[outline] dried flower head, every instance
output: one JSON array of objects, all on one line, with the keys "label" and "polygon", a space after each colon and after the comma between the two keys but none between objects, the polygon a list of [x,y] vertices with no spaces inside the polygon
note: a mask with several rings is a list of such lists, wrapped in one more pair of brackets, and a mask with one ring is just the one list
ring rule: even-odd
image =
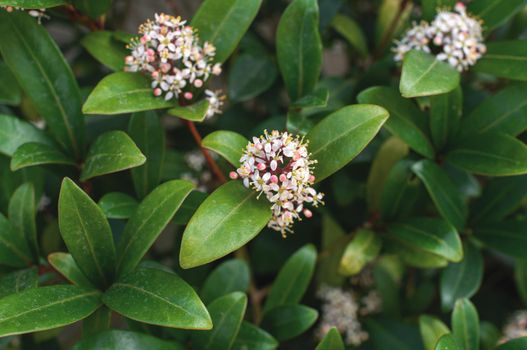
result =
[{"label": "dried flower head", "polygon": [[27,11],[28,14],[33,17],[37,19],[38,23],[40,24],[43,18],[49,19],[49,18],[48,14],[47,16],[45,8],[37,9],[29,9],[27,10],[23,8],[14,6],[4,5],[0,5],[0,8],[3,9],[8,12],[19,11]]},{"label": "dried flower head", "polygon": [[[213,62],[216,52],[216,47],[207,41],[201,46],[197,31],[180,18],[164,14],[155,14],[155,21],[149,20],[140,26],[138,31],[142,35],[138,40],[134,40],[129,46],[131,53],[125,60],[125,70],[132,72],[142,72],[151,76],[153,93],[156,96],[164,96],[165,100],[180,99],[191,101],[204,85],[211,75],[221,75],[221,64]],[[220,112],[224,97],[217,92],[206,90],[205,94],[210,103],[210,107],[207,114],[208,117]]]},{"label": "dried flower head", "polygon": [[499,343],[505,343],[511,340],[518,338],[527,336],[527,310],[522,310],[515,313],[508,321],[503,330],[503,336]]},{"label": "dried flower head", "polygon": [[480,59],[486,51],[482,33],[482,22],[479,20],[467,14],[465,5],[459,1],[455,6],[454,11],[441,10],[430,24],[424,21],[415,25],[407,31],[401,40],[397,41],[394,49],[396,61],[401,61],[407,52],[413,50],[420,50],[429,53],[435,54],[437,59],[446,62],[460,71],[466,70]]},{"label": "dried flower head", "polygon": [[317,160],[311,160],[307,148],[307,141],[298,136],[294,136],[286,132],[280,132],[275,130],[270,133],[266,132],[258,138],[253,136],[253,141],[248,144],[240,161],[241,165],[236,172],[231,172],[230,177],[234,179],[241,177],[245,186],[265,194],[266,198],[272,203],[273,216],[268,225],[272,229],[279,231],[285,236],[286,232],[292,232],[291,227],[295,220],[301,220],[301,213],[308,218],[312,217],[312,212],[304,206],[306,202],[316,207],[322,203],[323,194],[316,191],[312,186],[316,180],[311,169]]}]

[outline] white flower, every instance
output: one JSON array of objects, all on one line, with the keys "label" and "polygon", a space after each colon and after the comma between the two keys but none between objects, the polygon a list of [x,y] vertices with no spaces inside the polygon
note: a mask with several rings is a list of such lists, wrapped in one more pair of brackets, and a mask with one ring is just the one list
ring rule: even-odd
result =
[{"label": "white flower", "polygon": [[508,321],[503,330],[503,336],[501,340],[500,339],[500,344],[505,343],[511,340],[518,338],[527,336],[527,310],[522,310],[516,312]]},{"label": "white flower", "polygon": [[475,64],[483,55],[486,51],[482,30],[482,25],[481,21],[467,14],[464,3],[458,2],[453,11],[441,10],[430,24],[424,21],[418,24],[414,24],[405,34],[401,40],[397,41],[394,49],[396,61],[402,61],[407,52],[413,50],[418,50],[436,54],[437,59],[448,63],[459,71],[467,70],[471,66]]},{"label": "white flower", "polygon": [[226,96],[222,95],[221,90],[212,91],[210,90],[205,90],[206,99],[208,100],[209,104],[209,106],[206,114],[206,118],[210,118],[216,114],[221,114],[224,101]]},{"label": "white flower", "polygon": [[270,133],[266,130],[259,138],[253,137],[252,142],[248,143],[240,160],[241,165],[236,172],[231,172],[230,177],[234,179],[241,177],[245,186],[252,188],[264,195],[271,204],[273,216],[267,226],[281,232],[285,237],[286,232],[292,232],[291,227],[295,220],[301,220],[300,214],[303,213],[305,217],[309,218],[313,215],[310,210],[304,208],[304,203],[309,203],[316,207],[318,204],[322,204],[323,194],[316,191],[312,186],[316,178],[312,174],[312,167],[317,161],[310,160],[306,142],[301,138],[285,132],[280,132],[275,130]]}]

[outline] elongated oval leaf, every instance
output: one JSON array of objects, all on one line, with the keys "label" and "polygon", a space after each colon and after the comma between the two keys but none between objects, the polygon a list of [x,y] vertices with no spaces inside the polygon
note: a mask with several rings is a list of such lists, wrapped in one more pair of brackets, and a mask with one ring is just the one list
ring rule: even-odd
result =
[{"label": "elongated oval leaf", "polygon": [[0,299],[5,297],[8,295],[19,293],[26,289],[35,288],[38,286],[38,271],[36,267],[25,269],[19,270],[3,275],[0,279]]},{"label": "elongated oval leaf", "polygon": [[112,131],[99,136],[90,148],[81,175],[81,181],[85,181],[91,178],[128,169],[139,166],[145,163],[146,158],[128,135],[122,131]]},{"label": "elongated oval leaf", "polygon": [[448,93],[439,95],[432,96],[430,99],[430,134],[436,149],[440,150],[448,144],[457,131],[462,112],[463,97],[461,88],[458,86],[457,88]]},{"label": "elongated oval leaf", "polygon": [[0,152],[8,156],[12,156],[19,147],[24,144],[30,142],[37,142],[43,144],[51,145],[53,143],[44,132],[38,129],[31,124],[13,116],[4,115],[0,115]]},{"label": "elongated oval leaf", "polygon": [[[523,40],[517,40],[515,41],[508,41],[492,42],[487,45],[487,52],[478,62],[474,67],[474,71],[490,74],[502,78],[506,78],[514,80],[527,81],[527,43]],[[512,2],[518,0],[510,0]]]},{"label": "elongated oval leaf", "polygon": [[113,280],[116,258],[112,233],[109,225],[101,210],[93,200],[85,193],[69,178],[65,178],[62,184],[59,199],[59,226],[62,237],[69,251],[85,275],[98,286],[106,286]]},{"label": "elongated oval leaf", "polygon": [[305,332],[314,324],[318,317],[318,313],[315,309],[302,305],[284,305],[278,307],[267,313],[262,322],[262,327],[275,337],[278,341],[284,341],[295,337]]},{"label": "elongated oval leaf", "polygon": [[105,195],[99,200],[98,204],[107,218],[116,219],[129,219],[138,207],[138,203],[136,199],[124,193],[116,192],[112,192]]},{"label": "elongated oval leaf", "polygon": [[62,147],[66,151],[77,157],[83,153],[84,135],[84,119],[81,113],[81,98],[78,85],[69,66],[62,55],[59,49],[44,27],[40,25],[29,15],[20,11],[9,13],[2,11],[0,15],[0,50],[3,58],[17,78],[19,83],[25,92],[29,96],[40,115],[45,119],[52,134]]},{"label": "elongated oval leaf", "polygon": [[363,105],[353,105],[345,107],[329,115],[320,122],[308,133],[307,137],[310,143],[308,148],[311,153],[311,158],[317,160],[314,171],[316,177],[316,181],[321,181],[343,167],[362,151],[374,137],[387,119],[389,114],[386,110],[378,106],[365,104]]},{"label": "elongated oval leaf", "polygon": [[91,283],[78,266],[71,254],[67,253],[58,252],[48,255],[48,261],[51,266],[70,282],[80,287],[88,289],[94,289],[94,285]]},{"label": "elongated oval leaf", "polygon": [[241,247],[257,235],[269,221],[271,217],[268,201],[256,199],[257,193],[244,187],[239,181],[232,181],[223,185],[210,195],[200,206],[188,224],[182,238],[180,257],[180,265],[184,268],[189,268],[201,265],[215,260]]},{"label": "elongated oval leaf", "polygon": [[412,213],[416,203],[423,191],[423,187],[419,179],[417,179],[411,170],[413,163],[412,161],[403,159],[396,164],[389,173],[381,193],[380,212],[382,218],[388,220],[392,220],[403,217],[407,217]]},{"label": "elongated oval leaf", "polygon": [[246,349],[257,350],[273,350],[277,348],[278,344],[277,340],[268,333],[262,329],[248,322],[243,321],[241,325],[240,329],[235,342],[232,348],[234,350],[242,350]]},{"label": "elongated oval leaf", "polygon": [[68,4],[66,0],[0,0],[0,5],[8,6],[12,6],[24,8],[29,9],[37,9],[54,7]]},{"label": "elongated oval leaf", "polygon": [[459,345],[460,343],[464,350],[480,350],[480,328],[478,312],[472,303],[467,299],[460,299],[456,302],[452,317],[452,325],[453,335]]},{"label": "elongated oval leaf", "polygon": [[139,268],[125,276],[111,286],[103,295],[103,302],[111,309],[133,320],[168,327],[187,329],[212,329],[212,322],[207,310],[193,289],[182,279],[173,273],[149,268]]},{"label": "elongated oval leaf", "polygon": [[358,274],[366,264],[376,258],[380,251],[382,243],[381,238],[373,231],[365,229],[359,229],[356,233],[352,241],[348,243],[340,261],[339,272],[344,275],[348,276]]},{"label": "elongated oval leaf", "polygon": [[99,298],[100,292],[92,290],[89,291],[76,286],[66,285],[58,285],[46,287],[29,289],[17,294],[11,295],[4,298],[0,299],[0,336],[26,333],[56,328],[73,323],[86,317],[92,313],[99,307],[101,303]]},{"label": "elongated oval leaf", "polygon": [[169,114],[177,117],[183,119],[191,121],[199,122],[203,122],[207,116],[208,109],[210,104],[206,98],[202,100],[197,102],[191,105],[185,106],[175,106],[171,108],[168,112]]},{"label": "elongated oval leaf", "polygon": [[484,243],[488,248],[497,250],[505,254],[521,259],[527,259],[527,252],[525,249],[527,242],[527,236],[525,233],[527,229],[527,223],[520,221],[503,221],[505,222],[489,223],[474,229],[476,238]]},{"label": "elongated oval leaf", "polygon": [[250,273],[249,268],[246,262],[242,260],[235,259],[224,262],[211,272],[204,283],[200,294],[203,301],[207,304],[218,298],[230,293],[238,291],[241,292],[245,292],[249,289]]},{"label": "elongated oval leaf", "polygon": [[345,350],[345,347],[341,336],[338,330],[334,327],[329,330],[329,331],[324,337],[320,343],[319,343],[315,349],[316,350]]},{"label": "elongated oval leaf", "polygon": [[142,350],[146,349],[151,350],[184,350],[184,347],[175,342],[162,340],[150,335],[142,333],[123,330],[111,329],[83,339],[74,346],[72,350],[115,349],[138,350]]},{"label": "elongated oval leaf", "polygon": [[403,97],[409,98],[414,97],[436,95],[450,92],[458,86],[460,81],[460,75],[458,71],[447,63],[438,60],[432,55],[419,50],[414,50],[407,53],[404,58],[399,88]]},{"label": "elongated oval leaf", "polygon": [[30,251],[23,232],[15,227],[0,213],[0,265],[4,265],[14,267],[23,267],[31,264],[32,260]]},{"label": "elongated oval leaf", "polygon": [[123,43],[115,39],[112,32],[106,31],[93,31],[84,36],[81,42],[82,46],[96,59],[107,67],[115,71],[119,71],[123,69],[125,62],[125,58],[128,53]]},{"label": "elongated oval leaf", "polygon": [[22,145],[15,152],[11,160],[11,170],[14,171],[27,167],[41,165],[45,165],[58,164],[74,166],[76,161],[64,154],[54,146],[40,143],[30,142]]},{"label": "elongated oval leaf", "polygon": [[294,101],[312,92],[318,80],[320,73],[322,61],[322,45],[319,32],[319,12],[318,5],[316,0],[294,0],[286,9],[281,18],[278,27],[276,37],[277,56],[279,67],[291,100]]},{"label": "elongated oval leaf", "polygon": [[488,31],[500,25],[522,8],[526,3],[522,0],[480,0],[469,3],[468,11],[483,20],[483,27]]},{"label": "elongated oval leaf", "polygon": [[437,343],[435,347],[435,350],[463,350],[463,349],[459,344],[451,333],[442,336]]},{"label": "elongated oval leaf", "polygon": [[333,28],[347,40],[352,47],[358,51],[361,55],[365,56],[368,52],[368,48],[366,38],[360,26],[351,18],[345,15],[337,14],[334,18],[331,24]]},{"label": "elongated oval leaf", "polygon": [[98,84],[88,97],[82,108],[84,113],[89,114],[118,114],[168,108],[175,106],[175,102],[166,101],[164,98],[154,96],[150,83],[147,78],[138,73],[118,72],[107,76],[102,80]]},{"label": "elongated oval leaf", "polygon": [[38,245],[36,223],[35,217],[36,215],[36,201],[34,185],[28,182],[19,187],[13,194],[9,203],[8,212],[9,220],[16,229],[23,233],[26,242],[32,254],[34,261],[38,262]]},{"label": "elongated oval leaf", "polygon": [[270,88],[276,79],[277,75],[277,70],[276,65],[270,56],[265,54],[255,54],[250,53],[241,55],[237,58],[229,72],[228,83],[228,94],[230,101],[239,102],[250,100]]},{"label": "elongated oval leaf", "polygon": [[435,346],[440,338],[444,335],[450,333],[449,329],[442,321],[435,317],[427,315],[423,315],[419,317],[419,327],[425,350],[435,350]]},{"label": "elongated oval leaf", "polygon": [[243,153],[243,152],[249,141],[243,136],[235,132],[229,131],[215,131],[204,138],[202,142],[202,146],[215,152],[220,155],[236,168],[240,166],[240,159]]},{"label": "elongated oval leaf", "polygon": [[20,87],[17,82],[15,77],[9,68],[4,62],[0,61],[0,76],[2,80],[3,84],[0,85],[0,103],[13,106],[16,106],[20,104],[22,97],[22,92]]},{"label": "elongated oval leaf", "polygon": [[193,183],[183,180],[172,180],[159,186],[153,191],[141,202],[124,229],[118,248],[117,272],[121,275],[132,270],[139,262],[162,231],[170,221],[185,199],[190,193],[194,187]]}]

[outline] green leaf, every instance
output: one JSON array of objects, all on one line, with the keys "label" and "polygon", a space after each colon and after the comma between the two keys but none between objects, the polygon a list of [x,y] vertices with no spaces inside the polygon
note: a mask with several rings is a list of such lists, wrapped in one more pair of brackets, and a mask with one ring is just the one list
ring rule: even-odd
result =
[{"label": "green leaf", "polygon": [[462,344],[462,349],[467,350],[480,350],[479,342],[480,338],[479,329],[480,329],[478,312],[472,303],[467,299],[460,299],[456,302],[452,317],[452,325],[453,335],[459,344]]},{"label": "green leaf", "polygon": [[436,267],[446,265],[446,260],[457,262],[462,261],[463,253],[461,241],[454,227],[442,220],[430,218],[412,218],[394,224],[390,224],[388,228],[389,234],[385,237],[397,246],[399,255],[410,265],[418,267]]},{"label": "green leaf", "polygon": [[486,133],[479,135],[474,135],[461,142],[450,151],[447,155],[446,160],[458,167],[472,173],[481,175],[494,176],[504,176],[521,175],[527,173],[527,146],[522,142],[511,136],[498,133]]},{"label": "green leaf", "polygon": [[276,65],[271,57],[266,54],[253,54],[248,53],[238,56],[236,60],[231,67],[228,78],[228,95],[231,102],[240,102],[247,101],[259,95],[270,88],[276,79],[278,73]]},{"label": "green leaf", "polygon": [[71,0],[76,9],[77,9],[91,17],[95,19],[104,14],[109,10],[112,4],[112,0],[99,0],[95,1],[89,0]]},{"label": "green leaf", "polygon": [[479,1],[469,2],[468,11],[479,18],[483,21],[483,26],[486,31],[489,31],[502,24],[512,17],[517,12],[523,8],[525,4],[525,0],[477,0]]},{"label": "green leaf", "polygon": [[6,274],[0,277],[0,299],[12,294],[16,294],[21,292],[27,289],[34,288],[38,287],[38,271],[36,267],[19,270]]},{"label": "green leaf", "polygon": [[31,166],[44,165],[57,164],[75,166],[75,161],[64,154],[54,146],[34,142],[30,142],[22,145],[16,150],[12,157],[10,166],[12,171],[14,171]]},{"label": "green leaf", "polygon": [[44,118],[51,133],[64,150],[79,158],[83,152],[84,134],[84,119],[81,113],[81,98],[78,85],[70,68],[56,44],[43,26],[39,25],[35,19],[23,12],[17,11],[10,13],[3,11],[0,14],[0,51],[3,58],[32,102],[39,114]]},{"label": "green leaf", "polygon": [[491,223],[487,223],[483,226],[474,228],[475,237],[486,245],[488,248],[497,250],[507,255],[522,259],[527,259],[527,252],[525,249],[527,242],[527,235],[525,235],[527,228],[527,223],[520,221],[503,221],[505,222]]},{"label": "green leaf", "polygon": [[[220,258],[241,247],[257,235],[265,226],[271,218],[271,213],[268,202],[263,199],[258,201],[256,192],[246,188],[239,181],[231,181],[221,186],[204,201],[191,219],[184,232],[181,245],[180,258],[180,265],[185,269],[205,264]],[[226,237],[225,232],[229,233]]]},{"label": "green leaf", "polygon": [[497,347],[496,350],[524,350],[527,345],[527,337],[523,337],[511,340],[504,344]]},{"label": "green leaf", "polygon": [[233,131],[219,130],[221,131],[216,131],[209,134],[203,139],[202,146],[217,153],[227,160],[232,165],[236,168],[240,166],[240,159],[246,146],[250,142],[243,136]]},{"label": "green leaf", "polygon": [[20,104],[22,97],[22,92],[20,87],[17,82],[15,77],[9,68],[4,62],[0,61],[0,78],[3,83],[0,86],[0,103],[13,106],[16,106]]},{"label": "green leaf", "polygon": [[380,251],[382,244],[382,240],[374,231],[367,229],[360,229],[356,232],[352,241],[348,243],[340,262],[339,271],[342,275],[349,276],[358,274],[366,264],[376,258]]},{"label": "green leaf", "polygon": [[482,133],[490,131],[503,133],[513,135],[518,135],[527,129],[527,84],[517,84],[507,87],[496,94],[487,98],[479,105],[467,116],[463,120],[460,130],[461,134],[458,138],[466,137],[469,133]]},{"label": "green leaf", "polygon": [[394,350],[422,350],[422,342],[420,338],[418,328],[407,324],[401,321],[391,321],[384,318],[380,318],[376,319],[372,318],[367,318],[364,322],[370,336],[372,347],[375,350],[383,350],[387,349]]},{"label": "green leaf", "polygon": [[71,254],[67,253],[58,252],[48,255],[48,261],[51,266],[70,282],[80,287],[87,289],[94,289],[94,285],[91,283],[78,266]]},{"label": "green leaf", "polygon": [[153,336],[141,333],[124,330],[113,329],[99,333],[93,336],[86,338],[84,338],[73,347],[73,350],[113,349],[142,350],[146,349],[151,350],[184,350],[184,347],[174,342],[162,340]]},{"label": "green leaf", "polygon": [[[319,108],[323,108],[327,106],[329,99],[329,90],[326,88],[321,88],[316,90],[309,94],[305,95],[297,100],[291,103],[289,107],[290,111],[296,109]],[[307,119],[308,116],[301,115],[300,113],[288,113],[288,124],[291,115],[295,116],[298,115],[305,119]]]},{"label": "green leaf", "polygon": [[388,112],[379,106],[363,104],[365,105],[353,105],[345,107],[329,115],[320,122],[306,135],[310,143],[308,148],[311,153],[311,158],[318,161],[314,170],[317,182],[321,181],[343,167],[362,151],[375,136],[388,117]]},{"label": "green leaf", "polygon": [[197,191],[192,191],[182,204],[180,208],[176,213],[173,219],[173,224],[185,225],[189,222],[191,218],[201,204],[208,197],[207,193],[202,192],[195,190]]},{"label": "green leaf", "polygon": [[233,52],[253,21],[257,14],[261,4],[262,0],[205,0],[201,5],[192,20],[191,25],[198,30],[199,36],[202,42],[208,41],[216,47],[216,51],[215,62],[224,62]]},{"label": "green leaf", "polygon": [[175,106],[168,111],[169,114],[177,117],[181,119],[198,122],[203,122],[206,118],[209,107],[209,101],[206,99],[202,99],[202,100],[191,105],[185,106]]},{"label": "green leaf", "polygon": [[483,275],[483,258],[479,249],[473,244],[469,242],[465,242],[464,247],[464,257],[462,261],[458,263],[450,263],[447,268],[443,269],[441,273],[440,284],[440,290],[441,302],[443,310],[451,310],[457,300],[463,298],[470,298],[477,292],[481,284]]},{"label": "green leaf", "polygon": [[29,9],[37,9],[54,7],[68,4],[66,0],[0,0],[0,5],[5,6],[12,6],[24,8]]},{"label": "green leaf", "polygon": [[389,172],[382,190],[380,204],[380,213],[382,218],[386,220],[393,220],[398,218],[405,217],[413,213],[414,207],[422,192],[422,186],[420,181],[413,173],[411,169],[414,162],[403,159],[396,164]]},{"label": "green leaf", "polygon": [[435,350],[463,350],[457,342],[453,335],[449,333],[442,336],[439,340],[436,345]]},{"label": "green leaf", "polygon": [[376,104],[385,108],[389,112],[390,117],[384,126],[389,132],[402,139],[411,148],[418,153],[428,158],[434,158],[434,150],[431,142],[428,136],[428,129],[426,120],[426,116],[422,113],[412,101],[402,98],[395,89],[387,87],[372,87],[360,93],[357,98],[360,103],[369,103]]},{"label": "green leaf", "polygon": [[20,293],[11,295],[4,298],[0,299],[0,336],[3,336],[33,332],[56,328],[70,324],[80,320],[86,317],[95,311],[101,305],[99,297],[100,292],[92,290],[88,291],[79,287],[70,285],[56,285],[54,286],[28,289]]},{"label": "green leaf", "polygon": [[483,321],[480,325],[480,332],[481,350],[495,350],[499,340],[501,339],[502,335],[495,325],[487,321]]},{"label": "green leaf", "polygon": [[279,344],[278,344],[277,340],[268,333],[262,329],[248,322],[244,321],[242,323],[234,344],[232,348],[234,350],[245,350],[249,349],[254,350],[273,350],[277,348]]},{"label": "green leaf", "polygon": [[81,41],[81,45],[96,59],[101,63],[110,69],[115,71],[119,71],[123,69],[125,64],[125,58],[128,52],[124,44],[115,39],[112,32],[108,31],[93,31],[85,35]]},{"label": "green leaf", "polygon": [[326,334],[322,340],[317,346],[314,350],[345,350],[345,347],[341,336],[337,328],[333,327]]},{"label": "green leaf", "polygon": [[318,284],[324,284],[340,286],[344,283],[345,277],[338,273],[338,269],[340,264],[340,260],[345,248],[344,243],[348,241],[351,237],[350,235],[346,235],[342,227],[329,215],[327,214],[322,216],[322,228],[321,251],[324,252],[331,252],[330,254],[324,253],[320,254],[317,258],[316,280]]},{"label": "green leaf", "polygon": [[139,262],[162,231],[170,221],[185,199],[190,193],[195,185],[185,180],[172,180],[159,186],[146,197],[140,204],[124,228],[118,248],[117,272],[121,275],[132,270]]},{"label": "green leaf", "polygon": [[318,80],[320,74],[322,62],[322,45],[319,32],[319,12],[318,5],[316,0],[294,0],[286,9],[282,15],[277,29],[276,40],[277,59],[280,70],[289,94],[290,99],[294,101],[312,92]]},{"label": "green leaf", "polygon": [[138,207],[138,203],[136,199],[127,194],[119,192],[113,192],[105,194],[99,201],[98,204],[107,218],[112,219],[126,219],[130,218]]},{"label": "green leaf", "polygon": [[423,96],[437,95],[450,92],[458,86],[460,81],[460,75],[458,71],[447,63],[438,60],[432,55],[419,50],[414,50],[406,53],[403,62],[401,77],[399,88],[403,97],[408,98]]},{"label": "green leaf", "polygon": [[36,225],[35,216],[36,218],[36,202],[34,185],[30,181],[20,186],[13,194],[10,200],[8,210],[9,221],[20,233],[21,231],[33,256],[34,262],[38,262],[38,245]]},{"label": "green leaf", "polygon": [[434,350],[436,344],[441,337],[446,334],[450,333],[449,328],[439,319],[435,317],[427,315],[423,315],[419,317],[419,327],[425,350]]},{"label": "green leaf", "polygon": [[237,259],[225,261],[211,272],[203,284],[200,295],[204,303],[208,304],[218,298],[233,292],[245,292],[249,289],[250,274],[249,267],[245,261]]},{"label": "green leaf", "polygon": [[446,8],[452,9],[456,4],[456,0],[422,0],[421,3],[422,4],[423,18],[428,21],[433,20],[437,12],[437,9],[441,9]]},{"label": "green leaf", "polygon": [[300,335],[309,329],[314,324],[318,317],[318,313],[315,309],[302,305],[283,305],[275,308],[266,314],[262,322],[262,327],[268,331],[279,341],[284,341]]},{"label": "green leaf", "polygon": [[131,118],[128,127],[128,133],[133,140],[147,159],[145,164],[131,170],[135,190],[138,196],[142,198],[152,191],[160,182],[164,159],[165,159],[165,132],[158,115],[152,112],[145,112],[143,113],[134,113]]},{"label": "green leaf", "polygon": [[462,112],[463,97],[461,88],[458,87],[449,93],[434,96],[430,97],[430,135],[437,150],[440,150],[445,147],[456,132],[461,118]]},{"label": "green leaf", "polygon": [[0,115],[0,152],[8,156],[12,156],[19,147],[24,144],[30,142],[37,142],[42,144],[53,145],[52,141],[47,136],[44,132],[38,129],[31,124],[13,116],[4,115]]},{"label": "green leaf", "polygon": [[214,326],[212,330],[205,332],[197,332],[192,334],[192,343],[196,350],[227,350],[231,349],[240,330],[242,321],[247,307],[247,297],[244,293],[238,292],[234,292],[217,299],[207,306],[212,318],[212,322]]},{"label": "green leaf", "polygon": [[83,320],[82,325],[82,337],[86,338],[98,333],[109,329],[111,321],[112,311],[106,307],[102,306],[87,318]]},{"label": "green leaf", "polygon": [[514,277],[519,295],[523,303],[527,303],[527,262],[521,259],[517,259],[515,265]]},{"label": "green leaf", "polygon": [[[527,81],[527,45],[524,40],[512,40],[510,41],[505,41],[491,42],[487,44],[487,52],[477,63],[473,68],[474,71],[493,75],[497,77],[510,79],[512,80]],[[517,1],[518,0],[513,0],[510,2]]]},{"label": "green leaf", "polygon": [[468,210],[466,205],[459,193],[455,185],[445,171],[433,162],[429,160],[423,160],[412,165],[413,172],[421,179],[437,209],[443,218],[460,230],[465,226]]},{"label": "green leaf", "polygon": [[[413,4],[409,3],[404,0],[382,0],[379,7],[377,20],[375,24],[375,44],[378,50],[380,50],[384,44],[385,49],[389,47],[389,43],[400,34],[403,29],[407,26],[409,17],[412,14]],[[400,9],[402,9],[402,13],[399,13]]]},{"label": "green leaf", "polygon": [[212,322],[207,310],[193,289],[182,279],[175,274],[151,268],[138,268],[125,276],[111,286],[103,295],[103,301],[110,309],[136,321],[167,327],[187,329],[212,329]]},{"label": "green leaf", "polygon": [[154,96],[149,79],[139,73],[119,72],[109,75],[100,81],[88,97],[82,108],[84,113],[89,114],[98,114],[109,115],[160,109],[170,108],[175,106],[176,102],[167,101],[163,98]]},{"label": "green leaf", "polygon": [[296,252],[289,258],[281,269],[276,278],[268,295],[264,308],[264,313],[267,314],[277,307],[289,304],[296,304],[300,302],[308,287],[312,278],[315,267],[317,255],[316,248],[311,244],[303,247]]},{"label": "green leaf", "polygon": [[341,14],[337,14],[334,18],[331,24],[332,28],[334,29],[347,40],[350,45],[359,52],[362,56],[366,56],[368,54],[368,50],[366,38],[360,26],[350,17]]},{"label": "green leaf", "polygon": [[134,142],[124,131],[110,131],[98,137],[91,146],[87,155],[81,175],[81,182],[95,177],[121,171],[145,164],[146,158]]},{"label": "green leaf", "polygon": [[3,265],[13,267],[23,267],[31,264],[32,260],[29,248],[23,232],[17,229],[0,213],[0,266]]},{"label": "green leaf", "polygon": [[116,259],[112,233],[109,225],[102,211],[92,199],[85,193],[69,178],[65,178],[62,183],[59,199],[59,226],[62,237],[69,251],[84,274],[94,283],[98,286],[108,286],[113,279]]}]

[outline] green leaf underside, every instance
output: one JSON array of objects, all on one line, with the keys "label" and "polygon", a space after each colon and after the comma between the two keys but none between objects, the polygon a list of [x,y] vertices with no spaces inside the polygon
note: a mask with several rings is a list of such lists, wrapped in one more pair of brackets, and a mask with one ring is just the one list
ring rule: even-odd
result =
[{"label": "green leaf underside", "polygon": [[163,340],[147,334],[123,330],[114,329],[101,332],[95,335],[83,339],[74,345],[73,350],[113,349],[140,350],[183,350],[184,348],[176,342]]},{"label": "green leaf underside", "polygon": [[112,32],[108,31],[94,31],[85,35],[81,41],[82,46],[96,59],[107,67],[115,71],[119,71],[122,70],[125,64],[125,58],[128,52],[124,44],[116,40]]},{"label": "green leaf underside", "polygon": [[72,256],[68,253],[56,252],[58,253],[53,253],[48,256],[48,261],[51,265],[56,270],[64,277],[69,281],[74,284],[80,287],[88,289],[94,289],[94,286],[88,279],[80,269],[75,261]]},{"label": "green leaf underside", "polygon": [[233,292],[246,292],[249,287],[250,273],[248,264],[245,261],[237,259],[233,259],[223,263],[211,272],[205,281],[201,290],[201,296],[204,303],[209,303],[218,298]]},{"label": "green leaf underside", "polygon": [[8,156],[12,156],[21,145],[31,142],[37,142],[41,144],[52,145],[53,143],[46,134],[29,123],[23,120],[13,116],[5,115],[0,115],[0,152]]},{"label": "green leaf underside", "polygon": [[275,308],[266,314],[262,322],[262,327],[275,337],[278,341],[284,341],[296,337],[309,329],[314,324],[318,317],[318,313],[315,309],[302,305],[285,305]]}]

